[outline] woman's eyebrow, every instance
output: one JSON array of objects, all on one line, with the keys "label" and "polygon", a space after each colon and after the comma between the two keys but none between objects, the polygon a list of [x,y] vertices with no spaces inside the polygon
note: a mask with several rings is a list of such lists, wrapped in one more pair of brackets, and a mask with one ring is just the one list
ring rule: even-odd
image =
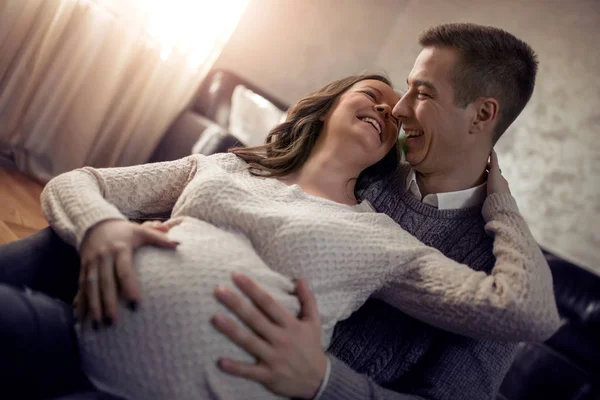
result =
[{"label": "woman's eyebrow", "polygon": [[367,85],[365,85],[364,88],[369,88],[377,92],[381,96],[383,96],[383,93],[378,89],[374,87]]}]

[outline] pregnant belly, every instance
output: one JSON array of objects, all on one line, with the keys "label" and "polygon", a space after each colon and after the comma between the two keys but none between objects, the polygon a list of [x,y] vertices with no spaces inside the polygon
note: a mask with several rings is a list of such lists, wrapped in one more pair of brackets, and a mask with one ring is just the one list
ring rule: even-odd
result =
[{"label": "pregnant belly", "polygon": [[218,284],[232,287],[230,280],[231,273],[237,271],[249,274],[271,293],[274,298],[296,313],[299,309],[296,297],[290,294],[295,289],[292,281],[266,266],[254,250],[250,241],[239,233],[223,230],[199,220],[185,218],[181,224],[173,227],[167,236],[181,243],[176,250],[145,247],[138,250],[133,259],[142,295],[140,307],[134,314],[121,306],[114,326],[97,332],[84,328],[79,335],[82,363],[85,372],[97,387],[113,394],[127,398],[193,398],[200,395],[206,387],[206,370],[212,370],[217,357],[231,355],[239,357],[238,350],[212,327],[209,319],[216,313],[227,312],[214,298],[213,293]]}]

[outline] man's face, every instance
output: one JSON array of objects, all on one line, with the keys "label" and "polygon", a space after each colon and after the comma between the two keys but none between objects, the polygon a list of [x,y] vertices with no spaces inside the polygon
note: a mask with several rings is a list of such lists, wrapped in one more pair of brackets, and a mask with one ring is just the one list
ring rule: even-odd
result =
[{"label": "man's face", "polygon": [[469,136],[470,126],[476,111],[471,107],[461,108],[455,104],[452,73],[459,57],[456,50],[448,48],[429,47],[421,51],[407,80],[408,90],[394,108],[393,114],[401,120],[403,129],[407,135],[406,144],[408,148],[407,161],[420,173],[430,173],[454,169],[460,164],[461,158],[467,155],[469,151],[473,150],[474,142]]}]

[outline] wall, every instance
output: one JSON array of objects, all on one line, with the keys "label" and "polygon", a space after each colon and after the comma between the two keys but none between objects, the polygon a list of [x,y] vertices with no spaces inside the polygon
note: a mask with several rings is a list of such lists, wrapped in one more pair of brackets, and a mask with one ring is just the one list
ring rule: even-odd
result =
[{"label": "wall", "polygon": [[254,0],[217,65],[230,68],[289,102],[335,78],[365,70],[386,71],[401,89],[419,49],[415,39],[419,31],[437,23],[462,21],[493,25],[504,28],[530,43],[539,55],[540,67],[535,93],[529,105],[496,146],[504,174],[534,235],[540,244],[563,257],[600,273],[600,130],[600,53],[596,42],[600,24],[600,3],[593,0],[496,1],[434,0],[381,1],[309,0]]},{"label": "wall", "polygon": [[597,75],[600,70],[600,53],[597,49],[597,34],[600,28],[600,3],[593,1],[507,1],[501,2],[479,1],[476,8],[471,1],[411,1],[397,21],[379,55],[378,62],[388,66],[392,79],[396,82],[402,82],[412,67],[412,61],[420,49],[415,43],[413,32],[419,32],[429,26],[445,22],[473,22],[502,27],[529,43],[538,52],[540,67],[535,92],[528,106],[497,144],[496,148],[504,174],[510,183],[512,191],[534,235],[540,244],[570,260],[600,272],[600,82]]},{"label": "wall", "polygon": [[408,0],[252,0],[238,27],[225,47],[215,67],[227,68],[237,72],[254,83],[263,86],[283,100],[292,103],[302,96],[340,77],[362,72],[369,67],[369,72],[383,72],[375,63],[381,50]]}]

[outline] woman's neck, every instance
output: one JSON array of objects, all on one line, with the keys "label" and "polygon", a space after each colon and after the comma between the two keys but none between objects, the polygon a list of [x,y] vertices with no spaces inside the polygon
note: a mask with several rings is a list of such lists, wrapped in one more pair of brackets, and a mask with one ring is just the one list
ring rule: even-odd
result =
[{"label": "woman's neck", "polygon": [[355,183],[360,171],[353,171],[358,168],[351,166],[333,154],[328,154],[323,151],[314,151],[299,170],[278,179],[289,185],[296,184],[306,193],[344,204],[355,205],[357,201],[354,195]]}]

